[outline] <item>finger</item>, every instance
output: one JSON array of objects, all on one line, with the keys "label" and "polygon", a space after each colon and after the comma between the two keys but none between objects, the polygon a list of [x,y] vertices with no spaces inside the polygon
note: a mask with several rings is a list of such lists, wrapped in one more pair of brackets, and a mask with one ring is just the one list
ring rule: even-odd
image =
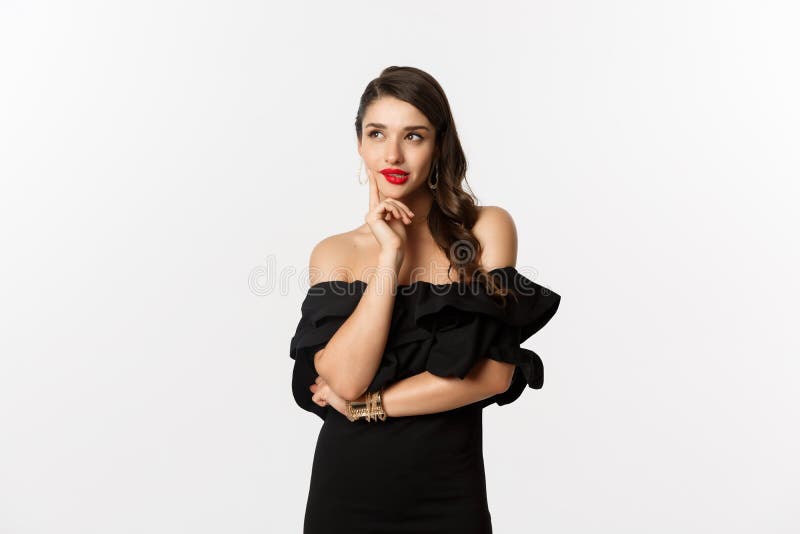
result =
[{"label": "finger", "polygon": [[386,204],[388,204],[387,211],[392,214],[393,217],[407,224],[411,224],[411,220],[406,213],[402,209],[388,201],[388,199],[383,201]]},{"label": "finger", "polygon": [[387,212],[392,216],[397,219],[403,219],[403,214],[401,210],[394,204],[391,199],[385,199],[382,204]]},{"label": "finger", "polygon": [[376,206],[374,212],[380,217],[387,221],[390,221],[392,217],[402,220],[406,215],[403,209],[398,204],[396,200],[387,198],[379,202]]},{"label": "finger", "polygon": [[399,215],[397,207],[392,204],[388,199],[387,199],[383,201],[383,204],[388,214],[397,218],[399,218]]},{"label": "finger", "polygon": [[393,203],[398,206],[403,210],[404,210],[409,217],[413,217],[415,215],[414,214],[406,204],[396,199],[386,199],[389,200]]},{"label": "finger", "polygon": [[369,204],[370,210],[374,209],[380,202],[377,184],[372,174],[367,167],[366,171],[368,175],[369,189]]},{"label": "finger", "polygon": [[322,381],[323,381],[322,377],[321,376],[317,376],[315,380],[315,383],[318,384]]},{"label": "finger", "polygon": [[410,217],[413,217],[414,215],[413,211],[404,203],[403,202],[396,199],[392,199],[395,203],[405,210]]},{"label": "finger", "polygon": [[398,203],[392,199],[385,200],[392,205],[393,212],[398,219],[401,219],[409,225],[411,221],[406,211],[397,205]]}]

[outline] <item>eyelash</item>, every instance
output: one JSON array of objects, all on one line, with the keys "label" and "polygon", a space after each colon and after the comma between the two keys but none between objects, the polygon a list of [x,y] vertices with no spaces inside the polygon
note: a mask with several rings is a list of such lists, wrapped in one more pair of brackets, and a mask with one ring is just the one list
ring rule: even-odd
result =
[{"label": "eyelash", "polygon": [[[379,130],[374,130],[368,133],[369,138],[370,137],[373,137],[373,134],[377,133],[381,133],[380,132]],[[419,137],[419,140],[423,140],[425,138],[419,134],[415,133],[411,133],[407,135],[415,135]]]}]

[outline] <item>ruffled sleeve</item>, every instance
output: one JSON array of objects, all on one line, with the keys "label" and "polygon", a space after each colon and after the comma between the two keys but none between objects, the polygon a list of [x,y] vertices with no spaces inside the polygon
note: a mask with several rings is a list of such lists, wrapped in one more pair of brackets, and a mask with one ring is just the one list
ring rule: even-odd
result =
[{"label": "ruffled sleeve", "polygon": [[294,361],[292,377],[292,390],[295,401],[300,407],[325,419],[328,412],[326,408],[318,405],[312,401],[312,393],[309,387],[315,380],[318,374],[314,365],[314,357],[317,351],[324,348],[333,335],[352,313],[361,297],[363,290],[358,282],[352,283],[341,281],[327,281],[310,287],[301,307],[301,316],[294,335],[290,342],[290,356]]},{"label": "ruffled sleeve", "polygon": [[537,390],[543,386],[543,364],[541,358],[533,351],[520,345],[541,329],[555,314],[560,303],[560,295],[528,279],[513,267],[508,266],[488,271],[495,283],[510,289],[515,296],[507,295],[505,306],[501,306],[486,290],[484,285],[452,284],[439,285],[423,283],[410,286],[408,295],[398,297],[400,307],[408,311],[415,326],[430,335],[421,344],[410,347],[404,346],[402,336],[394,339],[395,347],[388,347],[381,367],[368,390],[373,391],[394,381],[424,370],[440,376],[464,378],[481,358],[486,357],[516,365],[509,390],[479,402],[483,407],[493,404],[504,405],[516,400],[527,386]]},{"label": "ruffled sleeve", "polygon": [[[377,371],[367,390],[373,391],[426,370],[439,376],[464,378],[482,357],[515,364],[511,386],[506,391],[479,402],[483,407],[493,404],[504,405],[516,400],[527,387],[538,389],[543,386],[543,363],[537,353],[520,346],[548,323],[558,309],[560,298],[558,294],[528,279],[511,266],[488,271],[495,283],[507,288],[514,294],[505,297],[505,306],[501,306],[494,296],[490,295],[483,284],[473,283],[436,284],[420,282],[398,287],[386,345]],[[317,351],[325,346],[357,306],[367,285],[364,281],[351,282],[333,281],[323,282],[311,287],[301,307],[302,316],[290,344],[290,356],[295,360],[291,388],[296,402],[302,408],[324,419],[329,410],[314,403],[309,387],[317,377],[313,359]]]}]

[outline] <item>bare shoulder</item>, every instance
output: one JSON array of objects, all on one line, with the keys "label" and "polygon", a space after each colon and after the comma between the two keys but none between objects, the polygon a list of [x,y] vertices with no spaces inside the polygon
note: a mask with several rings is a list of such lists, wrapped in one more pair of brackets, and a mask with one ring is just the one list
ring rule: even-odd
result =
[{"label": "bare shoulder", "polygon": [[309,284],[313,285],[325,281],[339,280],[344,281],[350,281],[352,277],[352,261],[354,254],[355,239],[352,230],[326,237],[317,243],[312,250],[309,261]]},{"label": "bare shoulder", "polygon": [[509,212],[500,206],[480,206],[479,211],[479,217],[471,230],[483,248],[480,258],[480,265],[487,271],[500,267],[511,266],[516,266],[518,243],[517,231],[513,218]]}]

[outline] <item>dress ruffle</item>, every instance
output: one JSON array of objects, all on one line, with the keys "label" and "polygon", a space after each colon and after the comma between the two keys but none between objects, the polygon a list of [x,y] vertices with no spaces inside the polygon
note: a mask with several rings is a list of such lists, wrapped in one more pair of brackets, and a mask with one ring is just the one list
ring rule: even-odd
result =
[{"label": "dress ruffle", "polygon": [[[426,370],[439,376],[464,378],[480,358],[485,357],[514,364],[515,370],[511,385],[505,392],[481,401],[483,407],[493,404],[504,405],[518,398],[526,386],[537,390],[543,386],[543,364],[537,353],[519,346],[538,331],[553,317],[560,303],[560,295],[524,277],[515,267],[507,266],[488,271],[495,283],[511,289],[516,297],[508,294],[504,308],[489,294],[484,285],[463,283],[435,284],[421,281],[398,287],[387,343],[381,363],[368,389],[372,391]],[[313,364],[314,354],[325,345],[356,307],[368,284],[357,279],[353,282],[327,281],[311,286],[301,307],[302,316],[290,344],[290,355],[295,361],[292,383],[293,394],[299,406],[324,418],[328,410],[312,402],[309,387],[318,376]]]}]

